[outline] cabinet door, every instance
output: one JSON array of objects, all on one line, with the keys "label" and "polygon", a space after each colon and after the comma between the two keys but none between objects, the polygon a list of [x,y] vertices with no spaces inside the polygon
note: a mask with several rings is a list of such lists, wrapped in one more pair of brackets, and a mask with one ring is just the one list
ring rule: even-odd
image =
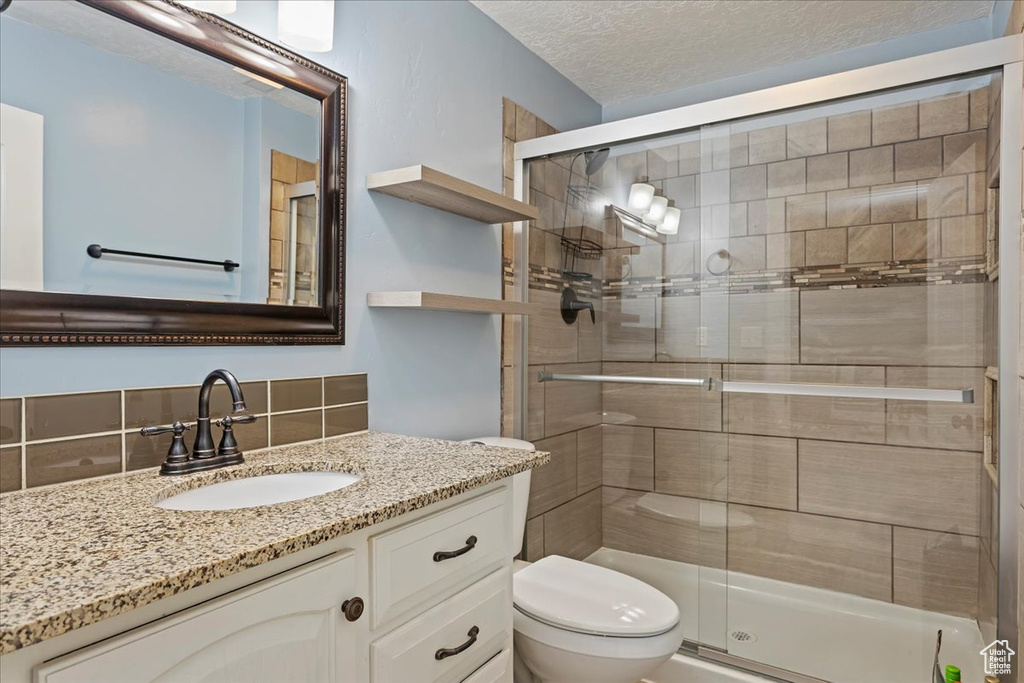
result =
[{"label": "cabinet door", "polygon": [[266,580],[43,665],[36,669],[36,681],[43,683],[157,681],[161,683],[211,682],[251,683],[356,681],[358,674],[356,624],[346,621],[340,605],[356,591],[356,560],[352,554],[323,559]]}]

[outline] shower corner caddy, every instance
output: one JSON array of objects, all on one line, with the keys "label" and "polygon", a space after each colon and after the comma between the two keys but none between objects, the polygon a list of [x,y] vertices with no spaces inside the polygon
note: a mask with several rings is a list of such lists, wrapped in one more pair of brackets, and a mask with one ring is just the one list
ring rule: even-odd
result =
[{"label": "shower corner caddy", "polygon": [[389,308],[412,309],[498,315],[527,315],[534,311],[534,305],[530,303],[418,291],[392,291],[390,292],[371,292],[367,294],[367,305],[372,308]]},{"label": "shower corner caddy", "polygon": [[538,219],[539,213],[538,208],[423,165],[417,165],[404,168],[367,175],[367,186],[369,190],[386,194],[489,224]]}]

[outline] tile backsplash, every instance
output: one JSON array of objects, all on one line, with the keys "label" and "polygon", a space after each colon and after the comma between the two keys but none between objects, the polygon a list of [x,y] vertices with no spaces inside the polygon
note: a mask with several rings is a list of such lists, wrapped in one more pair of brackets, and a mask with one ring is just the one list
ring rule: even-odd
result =
[{"label": "tile backsplash", "polygon": [[[171,440],[170,433],[146,438],[139,433],[140,427],[170,423],[177,419],[191,424],[196,419],[199,385],[4,398],[0,400],[0,492],[58,483],[158,466],[163,461]],[[236,425],[233,430],[243,452],[363,431],[368,427],[368,395],[366,374],[252,381],[240,383],[249,413],[258,417],[255,423]],[[217,384],[212,393],[211,416],[215,419],[230,412],[230,397],[224,384]],[[186,442],[190,444],[195,432],[186,432]]]}]

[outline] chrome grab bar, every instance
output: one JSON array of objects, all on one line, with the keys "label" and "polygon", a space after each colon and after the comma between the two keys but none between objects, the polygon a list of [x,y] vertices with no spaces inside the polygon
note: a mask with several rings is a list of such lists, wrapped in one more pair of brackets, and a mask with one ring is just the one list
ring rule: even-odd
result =
[{"label": "chrome grab bar", "polygon": [[942,402],[974,404],[974,389],[926,389],[920,388],[822,384],[755,382],[744,382],[714,378],[704,379],[610,375],[566,374],[539,372],[538,381],[579,381],[592,382],[669,385],[699,387],[724,393],[755,393],[759,394],[899,400]]},{"label": "chrome grab bar", "polygon": [[649,384],[690,386],[706,388],[710,388],[711,379],[629,376],[572,374],[564,374],[544,372],[540,372],[538,378],[539,382],[552,381],[576,381],[614,383]]}]

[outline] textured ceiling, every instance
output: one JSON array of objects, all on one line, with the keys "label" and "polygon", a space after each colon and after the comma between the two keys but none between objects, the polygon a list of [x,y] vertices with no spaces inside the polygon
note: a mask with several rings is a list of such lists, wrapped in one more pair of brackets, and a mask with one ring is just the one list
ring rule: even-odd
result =
[{"label": "textured ceiling", "polygon": [[991,12],[994,0],[677,0],[673,1],[582,0],[470,0],[527,47],[603,105],[679,89],[984,17]]}]

